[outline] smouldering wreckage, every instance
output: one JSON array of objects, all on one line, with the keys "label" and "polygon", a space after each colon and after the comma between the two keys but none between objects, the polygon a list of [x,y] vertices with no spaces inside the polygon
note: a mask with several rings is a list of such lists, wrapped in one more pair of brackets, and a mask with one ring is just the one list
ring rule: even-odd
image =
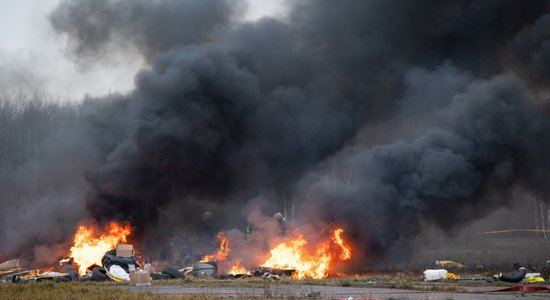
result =
[{"label": "smouldering wreckage", "polygon": [[151,263],[144,263],[131,244],[126,244],[132,232],[130,225],[111,222],[103,232],[98,232],[93,227],[79,226],[74,236],[72,246],[67,257],[60,260],[58,265],[52,268],[35,270],[22,268],[18,259],[0,265],[0,279],[5,282],[22,283],[49,280],[58,282],[75,281],[103,281],[128,282],[132,285],[149,285],[151,280],[184,278],[189,277],[226,279],[257,276],[265,279],[276,280],[283,276],[297,279],[310,278],[320,279],[335,275],[333,271],[334,266],[344,263],[352,258],[352,248],[343,238],[344,229],[339,227],[330,227],[324,239],[310,247],[308,239],[298,231],[283,238],[283,241],[264,254],[264,263],[254,268],[245,267],[240,257],[232,257],[232,245],[224,232],[218,233],[219,248],[215,253],[205,256],[193,266],[178,268],[163,266],[159,273]]},{"label": "smouldering wreckage", "polygon": [[[297,279],[311,278],[316,279],[344,276],[341,272],[351,260],[354,250],[344,235],[344,229],[336,226],[327,227],[322,238],[312,242],[312,238],[297,229],[291,234],[280,236],[274,246],[260,254],[264,262],[250,269],[250,262],[239,257],[241,245],[232,243],[230,236],[224,232],[218,233],[219,248],[211,254],[204,256],[192,266],[184,267],[172,267],[156,263],[146,263],[129,241],[132,231],[131,225],[111,222],[102,232],[93,227],[79,226],[73,238],[73,243],[68,252],[68,256],[60,260],[58,265],[51,268],[34,270],[22,267],[19,259],[10,260],[0,264],[0,280],[9,283],[22,283],[46,281],[62,282],[77,281],[81,282],[90,281],[100,282],[105,281],[112,281],[138,286],[151,285],[152,280],[191,278],[203,278],[234,279],[246,277],[256,277],[268,280],[277,280],[283,277]],[[513,265],[518,271],[510,275],[501,274],[485,277],[480,276],[462,277],[451,272],[459,272],[465,265],[452,261],[438,260],[435,265],[440,269],[429,269],[424,272],[425,282],[443,281],[458,282],[466,280],[490,283],[497,280],[510,283],[537,284],[545,281],[540,273],[528,273],[526,268],[518,264]],[[255,241],[247,240],[250,244]]]}]

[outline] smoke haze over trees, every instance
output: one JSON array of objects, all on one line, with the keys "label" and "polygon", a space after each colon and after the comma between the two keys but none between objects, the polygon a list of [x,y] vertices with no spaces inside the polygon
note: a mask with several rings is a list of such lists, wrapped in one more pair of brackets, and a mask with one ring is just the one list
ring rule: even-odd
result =
[{"label": "smoke haze over trees", "polygon": [[[24,234],[15,240],[8,229],[0,233],[1,252],[11,256],[27,246],[62,243],[75,224],[84,219],[129,221],[137,230],[137,237],[145,242],[152,231],[199,222],[202,213],[215,204],[228,213],[217,216],[223,226],[232,226],[244,217],[238,213],[251,199],[264,198],[277,204],[285,196],[295,197],[300,222],[322,226],[333,221],[344,226],[362,250],[373,252],[386,249],[399,239],[417,235],[426,223],[449,231],[511,203],[509,190],[519,187],[532,194],[545,195],[550,166],[550,132],[545,85],[548,79],[548,1],[291,1],[288,16],[248,22],[239,21],[247,6],[242,1],[218,0],[151,1],[109,0],[95,1],[65,0],[49,15],[54,31],[69,38],[68,55],[82,66],[107,60],[112,49],[139,52],[148,65],[136,74],[133,92],[89,99],[72,107],[31,101],[24,108],[5,103],[0,113],[7,129],[2,135],[2,177],[0,203],[9,208],[2,211],[4,222],[26,228]],[[58,232],[58,237],[48,241],[35,241],[41,231],[32,228],[38,221],[40,230]],[[333,179],[326,162],[337,164],[346,175]],[[18,212],[28,217],[16,222],[9,218]],[[166,212],[172,205],[180,210]]]}]

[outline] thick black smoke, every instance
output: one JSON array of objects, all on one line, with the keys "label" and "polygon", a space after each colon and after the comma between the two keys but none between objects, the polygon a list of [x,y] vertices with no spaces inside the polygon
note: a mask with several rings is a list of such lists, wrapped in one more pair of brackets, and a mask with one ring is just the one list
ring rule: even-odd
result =
[{"label": "thick black smoke", "polygon": [[[549,146],[550,120],[533,106],[521,81],[511,76],[500,76],[487,80],[475,80],[465,84],[472,75],[456,73],[456,69],[446,65],[432,74],[419,74],[418,69],[412,72],[416,78],[410,82],[402,99],[403,109],[396,116],[400,121],[421,129],[411,133],[409,138],[382,145],[368,146],[358,142],[342,160],[351,174],[351,182],[342,182],[336,186],[323,180],[317,180],[306,204],[310,207],[322,207],[311,211],[316,215],[323,215],[322,219],[348,225],[356,235],[370,242],[368,248],[372,251],[385,249],[398,239],[415,237],[420,231],[423,224],[431,224],[446,230],[451,230],[465,223],[482,217],[499,207],[509,204],[512,187],[518,185],[535,193],[548,193],[543,187],[550,170],[550,162],[546,154]],[[409,105],[420,107],[422,111],[408,109]]]},{"label": "thick black smoke", "polygon": [[[515,183],[536,191],[548,172],[546,159],[548,120],[531,99],[533,78],[545,79],[546,50],[544,26],[549,3],[545,1],[293,1],[288,17],[281,19],[264,18],[254,22],[242,23],[237,20],[244,7],[240,1],[169,0],[147,1],[106,0],[100,1],[64,0],[50,16],[55,30],[68,36],[75,60],[88,62],[109,57],[109,48],[136,47],[144,56],[149,66],[135,76],[136,89],[84,121],[85,138],[101,152],[102,162],[87,171],[87,209],[96,220],[129,219],[142,232],[158,222],[161,210],[172,202],[182,203],[181,222],[192,222],[209,203],[219,203],[232,210],[256,196],[278,197],[288,192],[305,197],[303,209],[314,213],[314,222],[335,221],[346,224],[367,249],[384,249],[400,238],[416,234],[424,221],[447,229],[479,217],[508,200],[500,196]],[[322,179],[326,175],[321,167],[328,158],[343,166],[350,178],[326,184]]]},{"label": "thick black smoke", "polygon": [[137,1],[127,0],[110,0],[88,1],[79,0],[75,1],[63,1],[51,15],[51,22],[55,30],[68,34],[70,38],[70,51],[80,60],[96,62],[98,58],[108,58],[111,41],[116,41],[117,47],[135,46],[148,60],[161,52],[179,44],[189,44],[202,43],[212,39],[216,31],[220,30],[230,22],[233,18],[244,12],[245,5],[238,0],[206,0],[202,1],[188,0]]}]

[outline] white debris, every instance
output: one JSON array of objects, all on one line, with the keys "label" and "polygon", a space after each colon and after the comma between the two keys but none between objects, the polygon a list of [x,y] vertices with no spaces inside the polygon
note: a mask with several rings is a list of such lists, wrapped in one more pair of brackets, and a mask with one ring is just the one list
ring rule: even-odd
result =
[{"label": "white debris", "polygon": [[131,280],[130,279],[130,275],[120,266],[116,265],[112,265],[109,270],[110,275],[117,279],[127,281]]}]

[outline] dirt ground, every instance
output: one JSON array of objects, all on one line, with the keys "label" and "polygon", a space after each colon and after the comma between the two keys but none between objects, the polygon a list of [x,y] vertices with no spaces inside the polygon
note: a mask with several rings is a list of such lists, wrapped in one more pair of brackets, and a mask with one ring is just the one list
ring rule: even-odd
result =
[{"label": "dirt ground", "polygon": [[531,299],[548,299],[550,296],[548,293],[505,293],[499,292],[489,293],[481,291],[492,290],[485,287],[467,287],[463,288],[459,291],[429,291],[398,289],[382,288],[345,287],[333,286],[301,285],[272,285],[261,288],[257,287],[195,287],[172,285],[163,285],[161,286],[139,287],[127,287],[129,290],[139,292],[150,292],[154,294],[169,295],[174,296],[203,295],[215,298],[233,297],[234,298],[250,298],[301,299],[414,299],[504,299],[516,299],[527,296]]}]

